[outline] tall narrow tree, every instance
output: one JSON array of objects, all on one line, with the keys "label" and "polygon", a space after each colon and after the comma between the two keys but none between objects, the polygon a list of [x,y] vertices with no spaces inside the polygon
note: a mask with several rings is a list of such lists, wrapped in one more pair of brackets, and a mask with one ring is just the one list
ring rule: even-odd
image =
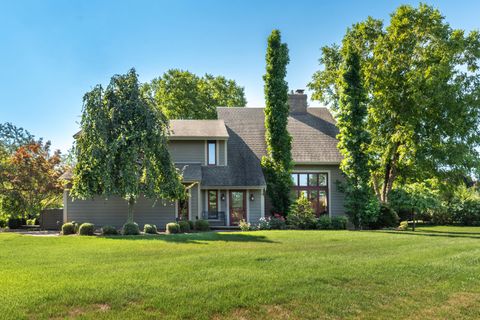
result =
[{"label": "tall narrow tree", "polygon": [[113,76],[105,91],[99,84],[84,96],[84,105],[81,123],[81,132],[76,142],[77,162],[74,169],[72,193],[73,197],[88,198],[96,195],[111,196],[120,196],[127,200],[129,205],[128,218],[129,223],[133,221],[133,207],[137,199],[141,194],[150,198],[172,200],[184,197],[185,193],[178,173],[172,162],[167,146],[168,120],[161,111],[157,109],[151,101],[140,93],[137,75],[133,69],[126,74]]},{"label": "tall narrow tree", "polygon": [[267,154],[262,160],[262,164],[267,182],[267,192],[272,202],[273,210],[278,213],[286,214],[290,206],[291,202],[290,198],[291,178],[290,174],[292,166],[291,145],[291,137],[287,129],[289,111],[288,100],[288,85],[285,80],[286,74],[286,67],[289,62],[288,49],[287,45],[281,42],[281,35],[279,30],[273,30],[268,39],[268,43],[266,57],[266,73],[263,78],[265,82],[264,89],[266,102],[265,111],[265,125],[266,131],[265,135],[267,150]]},{"label": "tall narrow tree", "polygon": [[338,147],[343,157],[340,167],[346,177],[345,182],[342,187],[345,193],[345,206],[346,212],[350,217],[356,228],[368,225],[375,217],[369,209],[372,193],[369,187],[370,178],[368,150],[370,141],[369,134],[365,128],[367,113],[366,96],[362,81],[359,52],[352,46],[349,46],[345,51],[345,61],[341,70],[339,103],[337,114],[337,124],[339,128],[339,133],[337,137],[339,141]]}]

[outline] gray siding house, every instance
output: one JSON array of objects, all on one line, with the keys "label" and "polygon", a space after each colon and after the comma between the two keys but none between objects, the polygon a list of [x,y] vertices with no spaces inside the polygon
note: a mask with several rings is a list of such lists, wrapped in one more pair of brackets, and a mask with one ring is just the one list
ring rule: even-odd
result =
[{"label": "gray siding house", "polygon": [[[183,182],[187,188],[189,197],[186,201],[171,202],[162,200],[152,200],[140,197],[136,205],[134,219],[141,226],[147,223],[155,224],[162,229],[166,223],[180,219],[207,219],[213,227],[235,227],[242,218],[255,225],[260,218],[272,215],[270,202],[265,192],[266,186],[260,163],[261,158],[266,154],[264,116],[263,108],[226,108],[218,107],[218,120],[171,120],[169,147],[173,161],[183,174]],[[343,194],[337,190],[337,183],[343,179],[339,167],[341,156],[337,148],[337,129],[333,118],[328,109],[307,107],[307,97],[301,89],[289,95],[290,112],[288,129],[292,137],[292,154],[295,164],[292,176],[293,186],[292,197],[298,197],[302,194],[309,198],[317,215],[327,214],[333,216],[344,215]],[[120,227],[125,222],[127,215],[127,201],[113,197],[107,199],[100,197],[88,200],[73,200],[66,189],[64,195],[64,221],[91,222],[98,226],[109,225]]]}]

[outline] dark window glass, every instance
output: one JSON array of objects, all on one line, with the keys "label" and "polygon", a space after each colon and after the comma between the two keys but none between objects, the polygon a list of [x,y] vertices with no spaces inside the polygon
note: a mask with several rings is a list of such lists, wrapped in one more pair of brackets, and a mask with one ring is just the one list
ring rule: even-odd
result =
[{"label": "dark window glass", "polygon": [[208,141],[208,165],[216,165],[216,141]]},{"label": "dark window glass", "polygon": [[318,186],[318,174],[309,174],[308,183],[309,186]]},{"label": "dark window glass", "polygon": [[218,201],[218,195],[217,191],[210,190],[208,193],[208,207],[209,211],[217,211],[218,207],[217,205]]},{"label": "dark window glass", "polygon": [[327,174],[319,174],[319,185],[322,186],[327,186]]}]

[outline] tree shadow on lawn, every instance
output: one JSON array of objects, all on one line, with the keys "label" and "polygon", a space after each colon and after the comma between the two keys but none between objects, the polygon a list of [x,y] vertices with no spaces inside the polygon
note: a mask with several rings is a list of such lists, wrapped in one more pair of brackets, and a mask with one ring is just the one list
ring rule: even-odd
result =
[{"label": "tree shadow on lawn", "polygon": [[267,238],[267,236],[259,235],[232,233],[203,232],[202,232],[197,233],[168,234],[129,236],[103,236],[101,237],[110,240],[151,240],[178,243],[208,244],[205,242],[212,241],[237,242],[253,242],[274,243],[278,243]]},{"label": "tree shadow on lawn", "polygon": [[411,235],[418,236],[439,237],[462,238],[479,239],[480,241],[480,234],[476,233],[464,233],[454,232],[430,231],[425,231],[421,230],[417,231],[392,231],[385,230],[381,231],[371,231],[374,232],[391,234],[400,235]]}]

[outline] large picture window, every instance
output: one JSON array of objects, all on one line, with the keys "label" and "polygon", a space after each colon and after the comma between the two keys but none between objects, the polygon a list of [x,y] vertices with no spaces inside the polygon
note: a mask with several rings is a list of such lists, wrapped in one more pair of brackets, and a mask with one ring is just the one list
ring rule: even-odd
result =
[{"label": "large picture window", "polygon": [[216,148],[217,146],[216,141],[212,140],[209,140],[207,143],[207,164],[210,165],[216,165]]},{"label": "large picture window", "polygon": [[294,200],[298,198],[303,195],[305,197],[310,200],[315,213],[318,216],[328,213],[328,177],[327,173],[292,173],[292,180],[293,186],[291,195]]}]

